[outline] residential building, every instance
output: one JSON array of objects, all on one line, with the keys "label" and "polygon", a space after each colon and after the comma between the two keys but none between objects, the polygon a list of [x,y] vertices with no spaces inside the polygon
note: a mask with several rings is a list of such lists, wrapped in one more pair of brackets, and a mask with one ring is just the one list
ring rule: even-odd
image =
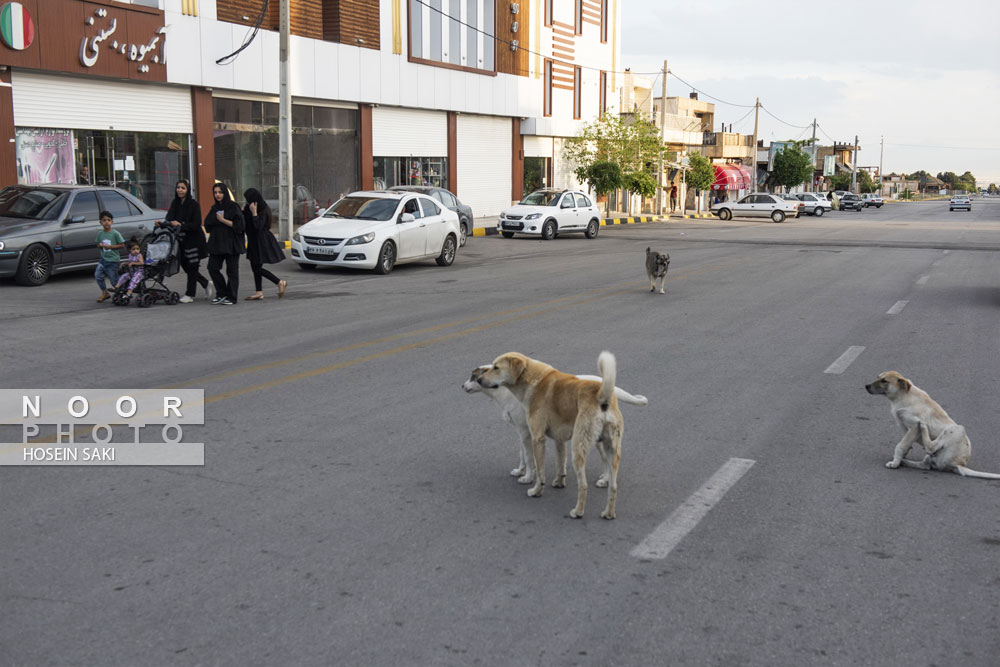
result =
[{"label": "residential building", "polygon": [[[527,190],[542,185],[577,186],[571,167],[561,156],[561,143],[606,109],[617,112],[623,78],[620,73],[620,0],[291,0],[292,175],[298,205],[325,205],[348,191],[404,184],[442,185],[454,191],[480,216],[494,215]],[[157,208],[169,205],[176,178],[191,178],[198,198],[207,201],[213,180],[224,180],[239,197],[247,186],[273,192],[278,184],[279,1],[249,0],[20,0],[19,21],[31,27],[31,38],[2,42],[0,55],[0,101],[0,165],[3,182],[74,182],[86,164],[93,180],[129,188]]]}]

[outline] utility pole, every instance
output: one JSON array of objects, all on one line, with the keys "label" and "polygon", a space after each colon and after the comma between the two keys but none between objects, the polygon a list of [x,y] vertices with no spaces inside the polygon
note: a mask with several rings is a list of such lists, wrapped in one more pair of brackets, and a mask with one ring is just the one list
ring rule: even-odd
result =
[{"label": "utility pole", "polygon": [[815,180],[816,160],[818,153],[816,142],[817,119],[814,117],[812,136],[812,161],[813,169],[810,178],[811,182],[808,191],[813,192],[817,191],[817,187]]},{"label": "utility pole", "polygon": [[880,137],[880,152],[879,175],[879,185],[878,192],[879,196],[883,196],[883,169],[884,147],[884,135]]},{"label": "utility pole", "polygon": [[660,154],[658,173],[657,208],[657,214],[662,216],[663,208],[664,174],[663,155],[663,145],[665,142],[665,115],[667,88],[667,77],[668,63],[665,58],[663,65],[662,76],[662,86],[660,110],[660,134],[661,142],[659,156]]},{"label": "utility pole", "polygon": [[289,84],[290,0],[280,0],[279,23],[279,152],[279,241],[291,241],[292,213],[293,203],[291,187],[292,179],[292,151],[291,100]]},{"label": "utility pole", "polygon": [[856,134],[853,156],[852,165],[852,169],[851,192],[857,194],[857,161],[858,141],[858,137]]},{"label": "utility pole", "polygon": [[751,172],[754,181],[751,185],[751,192],[757,190],[757,150],[758,140],[759,118],[759,97],[757,97],[755,102],[754,109],[755,118],[754,123],[754,128],[752,144]]}]

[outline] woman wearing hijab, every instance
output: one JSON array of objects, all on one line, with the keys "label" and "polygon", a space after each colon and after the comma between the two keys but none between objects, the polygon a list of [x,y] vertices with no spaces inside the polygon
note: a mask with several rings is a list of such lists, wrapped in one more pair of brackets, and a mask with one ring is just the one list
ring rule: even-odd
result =
[{"label": "woman wearing hijab", "polygon": [[[208,270],[216,289],[216,297],[212,300],[212,304],[235,305],[237,300],[239,277],[239,257],[245,250],[245,227],[243,217],[239,207],[230,197],[228,187],[223,183],[216,182],[213,187],[214,202],[205,219],[204,226],[209,233],[207,247],[209,255]],[[220,269],[225,264],[227,281]]]},{"label": "woman wearing hijab", "polygon": [[266,278],[278,286],[278,298],[283,297],[287,287],[286,281],[280,279],[262,266],[266,264],[277,264],[285,259],[284,253],[271,231],[272,215],[269,207],[259,191],[250,187],[244,194],[246,204],[242,213],[246,228],[247,244],[247,257],[251,265],[255,283],[256,292],[245,299],[250,300],[263,300],[262,285],[262,278]]},{"label": "woman wearing hijab", "polygon": [[190,184],[185,178],[176,182],[175,190],[176,195],[171,204],[165,220],[169,224],[180,231],[180,263],[187,275],[187,288],[184,296],[180,298],[180,303],[193,303],[198,284],[205,290],[206,300],[209,296],[209,280],[200,273],[200,261],[208,255],[206,240],[203,228],[199,203],[190,196]]}]

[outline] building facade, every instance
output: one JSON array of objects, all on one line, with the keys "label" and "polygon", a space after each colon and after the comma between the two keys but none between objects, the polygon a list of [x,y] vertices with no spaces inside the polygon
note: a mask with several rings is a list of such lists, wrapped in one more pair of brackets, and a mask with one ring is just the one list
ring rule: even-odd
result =
[{"label": "building facade", "polygon": [[[292,147],[296,221],[352,190],[390,187],[397,184],[439,185],[453,191],[480,216],[494,215],[528,190],[544,185],[575,186],[572,168],[561,157],[561,143],[608,108],[616,113],[622,76],[614,74],[620,60],[620,0],[291,0],[290,86],[292,97]],[[20,38],[0,45],[0,50],[0,113],[0,132],[6,134],[3,183],[96,181],[130,189],[154,207],[168,206],[177,178],[191,178],[198,198],[207,200],[213,181],[224,180],[238,197],[250,186],[277,200],[278,171],[279,3],[275,0],[148,0],[133,3],[108,0],[19,0]]]}]

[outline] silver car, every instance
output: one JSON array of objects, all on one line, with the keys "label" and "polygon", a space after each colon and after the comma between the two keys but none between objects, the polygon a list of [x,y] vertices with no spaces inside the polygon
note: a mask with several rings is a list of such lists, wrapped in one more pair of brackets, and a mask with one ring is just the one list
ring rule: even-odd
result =
[{"label": "silver car", "polygon": [[109,211],[114,219],[113,227],[126,239],[141,238],[152,231],[156,221],[164,219],[165,211],[152,209],[131,194],[113,187],[54,185],[15,185],[0,190],[0,278],[13,276],[20,285],[35,286],[43,284],[53,273],[95,267],[98,261],[97,235],[100,229],[100,211]]},{"label": "silver car", "polygon": [[768,217],[773,221],[777,223],[784,221],[786,217],[798,217],[799,213],[801,202],[784,200],[781,196],[767,193],[754,193],[744,197],[736,202],[720,202],[712,205],[711,212],[722,220],[728,220],[735,216],[750,217]]},{"label": "silver car", "polygon": [[805,204],[805,212],[809,215],[822,216],[824,213],[832,210],[832,203],[821,194],[815,193],[799,193],[795,196]]}]

